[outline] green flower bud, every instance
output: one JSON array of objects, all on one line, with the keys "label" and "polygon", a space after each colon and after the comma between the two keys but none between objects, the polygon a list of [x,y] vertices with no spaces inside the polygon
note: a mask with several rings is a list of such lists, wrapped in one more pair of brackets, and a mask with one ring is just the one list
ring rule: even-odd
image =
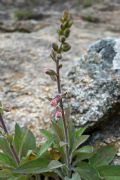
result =
[{"label": "green flower bud", "polygon": [[62,56],[61,54],[57,54],[56,57],[57,60],[59,60],[63,57]]},{"label": "green flower bud", "polygon": [[64,18],[62,16],[60,19],[61,23],[64,23]]},{"label": "green flower bud", "polygon": [[64,11],[63,17],[65,21],[66,20],[70,19],[70,15],[68,11],[66,11],[68,10]]},{"label": "green flower bud", "polygon": [[72,20],[69,20],[67,27],[70,28],[72,25],[73,24]]},{"label": "green flower bud", "polygon": [[58,50],[59,49],[57,44],[55,42],[54,44],[53,42],[52,47],[54,50],[55,51],[57,52]]},{"label": "green flower bud", "polygon": [[62,64],[60,64],[59,67],[60,70],[62,68]]},{"label": "green flower bud", "polygon": [[53,49],[50,55],[53,60],[56,61],[56,53]]},{"label": "green flower bud", "polygon": [[61,24],[61,29],[64,30],[67,28],[68,21],[65,21],[65,22]]},{"label": "green flower bud", "polygon": [[60,28],[62,32],[63,32],[65,28],[64,24],[61,24]]},{"label": "green flower bud", "polygon": [[65,36],[61,36],[60,38],[60,42],[64,43],[66,39],[66,37]]},{"label": "green flower bud", "polygon": [[60,29],[57,31],[59,36],[63,35],[63,30]]},{"label": "green flower bud", "polygon": [[68,38],[70,34],[70,30],[68,29],[67,28],[64,32],[65,37]]},{"label": "green flower bud", "polygon": [[65,52],[70,50],[71,48],[71,47],[68,43],[64,43],[62,47],[62,50]]}]

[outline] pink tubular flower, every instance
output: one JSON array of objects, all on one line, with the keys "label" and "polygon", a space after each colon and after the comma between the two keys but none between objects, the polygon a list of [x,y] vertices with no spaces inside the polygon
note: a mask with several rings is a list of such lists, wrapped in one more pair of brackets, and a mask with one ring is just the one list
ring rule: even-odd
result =
[{"label": "pink tubular flower", "polygon": [[56,97],[52,99],[50,103],[52,107],[53,105],[53,107],[57,106],[57,105],[60,101],[61,97],[62,96],[58,95]]},{"label": "pink tubular flower", "polygon": [[55,114],[55,119],[57,120],[61,118],[62,116],[62,114],[60,110],[57,110]]},{"label": "pink tubular flower", "polygon": [[50,103],[52,107],[53,105],[53,107],[57,106],[58,103],[56,99],[54,99],[56,98],[52,99]]}]

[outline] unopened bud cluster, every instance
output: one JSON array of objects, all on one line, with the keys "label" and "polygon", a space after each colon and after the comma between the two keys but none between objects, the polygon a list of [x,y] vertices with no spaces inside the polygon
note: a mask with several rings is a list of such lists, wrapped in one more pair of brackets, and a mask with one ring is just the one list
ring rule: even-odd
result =
[{"label": "unopened bud cluster", "polygon": [[60,19],[61,23],[60,27],[58,31],[58,33],[60,45],[56,44],[58,43],[53,43],[52,45],[52,49],[51,56],[54,61],[60,60],[62,57],[61,53],[64,52],[65,52],[69,51],[71,47],[67,41],[66,43],[66,41],[70,34],[70,29],[72,25],[72,23],[70,15],[67,11],[65,11],[62,18]]}]

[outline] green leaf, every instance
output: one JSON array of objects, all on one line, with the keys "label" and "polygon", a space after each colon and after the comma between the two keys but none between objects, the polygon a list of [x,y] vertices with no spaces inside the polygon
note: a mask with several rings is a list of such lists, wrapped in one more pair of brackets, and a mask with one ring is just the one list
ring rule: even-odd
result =
[{"label": "green leaf", "polygon": [[12,155],[9,147],[9,143],[7,141],[4,137],[0,137],[0,150],[1,148],[4,153],[5,154],[11,157],[12,159]]},{"label": "green leaf", "polygon": [[78,164],[77,168],[74,169],[80,174],[80,175],[83,179],[88,180],[100,180],[100,177],[98,171],[92,167],[87,163],[86,162],[82,162]]},{"label": "green leaf", "polygon": [[72,151],[72,154],[77,148],[78,150],[78,147],[86,141],[89,137],[89,135],[83,135],[81,136],[77,139],[75,139]]},{"label": "green leaf", "polygon": [[61,146],[59,147],[63,147],[67,145],[68,145],[68,143],[61,141],[60,141],[59,145]]},{"label": "green leaf", "polygon": [[83,160],[87,160],[91,158],[93,155],[93,153],[86,153],[80,152],[77,154],[76,154],[75,158],[76,157],[75,163],[77,166],[77,163]]},{"label": "green leaf", "polygon": [[74,134],[76,134],[76,138],[78,138],[83,134],[86,129],[86,127],[84,127],[76,129],[76,133]]},{"label": "green leaf", "polygon": [[40,133],[45,137],[48,139],[49,139],[53,138],[53,134],[47,130],[44,129],[40,129]]},{"label": "green leaf", "polygon": [[89,146],[84,146],[78,149],[78,152],[88,153],[92,153],[94,149],[92,148],[94,147],[87,145]]},{"label": "green leaf", "polygon": [[12,174],[11,170],[7,169],[3,169],[5,170],[0,170],[0,178],[2,178],[2,179],[10,177]]},{"label": "green leaf", "polygon": [[[70,146],[70,150],[72,150],[75,139],[75,128],[72,120],[70,119],[68,119],[68,127],[69,139],[69,143],[70,141],[69,146]],[[66,115],[68,116],[67,113]],[[68,114],[69,114],[69,113],[68,112]]]},{"label": "green leaf", "polygon": [[54,50],[54,51],[58,51],[59,49],[58,45],[55,43],[54,44],[53,42],[52,47]]},{"label": "green leaf", "polygon": [[85,146],[78,149],[79,150],[74,151],[73,156],[74,157],[76,157],[76,161],[75,164],[80,161],[83,160],[91,158],[93,155],[93,147],[91,146]]},{"label": "green leaf", "polygon": [[74,173],[72,176],[72,178],[65,177],[65,180],[81,180],[80,175],[78,173]]},{"label": "green leaf", "polygon": [[54,160],[53,160],[49,163],[48,168],[52,170],[57,169],[64,166],[63,164],[58,161]]},{"label": "green leaf", "polygon": [[61,120],[58,121],[60,122],[52,122],[53,130],[55,134],[56,139],[57,137],[57,141],[59,144],[59,141],[63,141],[64,143],[64,136],[63,125]]},{"label": "green leaf", "polygon": [[97,167],[105,165],[108,165],[113,159],[116,153],[116,151],[115,147],[111,146],[104,146],[106,147],[101,147],[90,160],[91,161],[89,161],[91,165]]},{"label": "green leaf", "polygon": [[109,177],[105,177],[105,180],[120,180],[120,176],[111,176],[113,177],[107,176]]},{"label": "green leaf", "polygon": [[24,164],[16,169],[14,172],[22,174],[24,173],[27,174],[39,174],[49,172],[55,171],[53,170],[59,168],[63,166],[64,165],[57,161],[51,161],[49,164],[49,160],[44,158],[38,158],[38,159],[28,162],[25,164]]},{"label": "green leaf", "polygon": [[4,153],[0,153],[0,166],[5,167],[13,167],[11,168],[16,167],[16,164],[14,160],[5,154]]},{"label": "green leaf", "polygon": [[69,51],[71,48],[70,44],[69,44],[65,42],[64,43],[62,46],[62,50],[65,52]]},{"label": "green leaf", "polygon": [[14,141],[14,145],[19,157],[20,158],[27,155],[28,150],[32,150],[36,148],[35,138],[32,132],[29,130],[25,128],[21,128],[17,123],[15,126],[15,132]]},{"label": "green leaf", "polygon": [[29,180],[29,177],[27,176],[22,176],[14,177],[16,176],[12,176],[6,180]]},{"label": "green leaf", "polygon": [[28,174],[37,174],[45,172],[47,172],[48,168],[47,170],[48,163],[49,165],[49,160],[45,158],[41,158],[40,156],[40,158],[30,161],[20,166],[14,170],[14,173],[18,173],[23,174],[23,173]]},{"label": "green leaf", "polygon": [[52,143],[53,145],[54,139],[55,138],[53,138],[48,140],[42,144],[38,153],[38,157],[39,157],[47,151],[48,151],[49,147],[51,147]]},{"label": "green leaf", "polygon": [[109,165],[100,167],[97,168],[101,176],[110,176],[114,177],[115,176],[119,176],[120,179],[120,165]]}]

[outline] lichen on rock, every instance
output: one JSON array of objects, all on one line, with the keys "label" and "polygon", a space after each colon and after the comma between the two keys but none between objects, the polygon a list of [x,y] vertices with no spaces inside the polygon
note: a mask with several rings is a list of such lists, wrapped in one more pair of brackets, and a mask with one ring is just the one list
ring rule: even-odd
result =
[{"label": "lichen on rock", "polygon": [[86,55],[82,57],[74,67],[69,71],[68,75],[69,81],[65,83],[68,85],[64,88],[69,90],[69,97],[71,101],[72,107],[72,114],[75,122],[77,126],[82,126],[87,125],[88,127],[92,127],[96,126],[109,119],[109,116],[111,116],[117,111],[120,104],[120,78],[119,74],[120,68],[120,45],[119,47],[120,39],[104,39],[99,41],[98,41],[89,47]]}]

